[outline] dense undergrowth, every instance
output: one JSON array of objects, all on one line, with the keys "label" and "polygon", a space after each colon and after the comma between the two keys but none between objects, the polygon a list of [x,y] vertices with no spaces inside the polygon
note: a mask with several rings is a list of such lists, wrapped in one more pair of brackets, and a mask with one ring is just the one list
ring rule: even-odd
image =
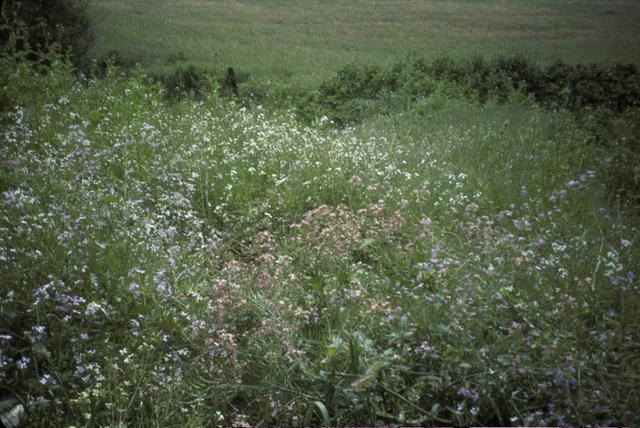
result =
[{"label": "dense undergrowth", "polygon": [[[5,91],[0,163],[0,394],[27,404],[40,397],[49,400],[45,408],[30,408],[28,423],[35,426],[182,426],[435,424],[548,425],[638,424],[640,356],[637,220],[624,191],[636,181],[625,174],[618,199],[610,194],[615,168],[637,169],[628,141],[635,138],[633,100],[622,112],[551,110],[510,90],[506,97],[487,96],[483,103],[469,101],[464,83],[440,83],[432,77],[410,79],[398,90],[354,85],[350,67],[318,90],[376,104],[403,90],[416,100],[410,106],[359,116],[357,126],[335,127],[327,115],[304,116],[294,102],[285,110],[225,99],[213,90],[196,98],[167,103],[165,90],[138,72],[127,75],[107,66],[104,79],[76,78],[67,64],[54,60],[48,74],[35,73],[28,65],[5,57],[0,67]],[[336,100],[335,113],[349,103]]]},{"label": "dense undergrowth", "polygon": [[[588,109],[607,109],[617,113],[640,107],[640,72],[635,64],[569,63],[558,61],[547,66],[541,66],[524,57],[502,57],[489,61],[479,57],[463,60],[444,57],[430,62],[418,57],[411,57],[387,67],[376,65],[346,65],[318,85],[270,79],[253,79],[246,73],[241,73],[242,101],[294,109],[300,118],[312,122],[316,117],[326,116],[339,125],[353,124],[376,114],[386,114],[401,108],[411,108],[419,112],[428,108],[429,97],[446,89],[463,96],[470,101],[482,103],[492,100],[505,102],[515,94],[530,98],[540,105],[550,109],[565,109],[573,111]],[[230,94],[220,71],[184,64],[184,58],[176,57],[164,70],[151,73],[150,80],[162,84],[168,97],[172,99],[209,92],[217,86],[222,94]],[[135,68],[136,60],[113,51],[99,65],[103,71],[110,61],[124,68]]]},{"label": "dense undergrowth", "polygon": [[[604,108],[617,112],[640,107],[640,73],[634,64],[570,64],[559,62],[543,67],[521,57],[509,57],[488,61],[478,58],[465,61],[443,58],[429,62],[419,58],[411,58],[388,67],[347,65],[322,83],[312,95],[297,101],[289,88],[284,91],[295,108],[301,113],[310,113],[312,118],[322,113],[339,124],[347,124],[357,122],[374,114],[385,114],[400,108],[411,108],[420,111],[428,108],[430,97],[444,90],[457,92],[470,101],[482,103],[492,100],[504,102],[516,94],[533,99],[537,103],[547,108],[576,111],[587,108]],[[258,98],[268,98],[272,90],[255,91],[249,86],[249,93],[258,92]]]},{"label": "dense undergrowth", "polygon": [[[334,126],[343,127],[359,123],[369,118],[394,114],[399,111],[409,111],[416,116],[424,116],[454,98],[480,105],[485,103],[530,102],[551,111],[571,112],[581,127],[590,131],[588,140],[608,161],[606,178],[609,190],[617,205],[637,210],[640,205],[640,73],[634,64],[570,64],[559,61],[547,66],[538,65],[523,57],[506,57],[488,61],[478,58],[467,60],[440,59],[428,62],[420,58],[411,57],[388,67],[347,65],[319,83],[300,82],[295,80],[255,79],[241,71],[238,77],[240,89],[239,97],[234,97],[223,74],[191,65],[182,67],[178,59],[168,70],[152,72],[147,80],[163,85],[168,100],[173,102],[186,98],[201,99],[215,89],[223,97],[230,97],[248,108],[259,105],[273,111],[292,110],[298,120],[310,126],[318,117],[326,117]],[[136,64],[114,52],[115,63],[130,69]],[[108,61],[102,61],[101,68],[106,69]]]}]

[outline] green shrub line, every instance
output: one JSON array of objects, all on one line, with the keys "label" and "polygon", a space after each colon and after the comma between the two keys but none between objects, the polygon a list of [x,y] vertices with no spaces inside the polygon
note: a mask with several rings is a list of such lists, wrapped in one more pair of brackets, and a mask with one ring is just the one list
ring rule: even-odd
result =
[{"label": "green shrub line", "polygon": [[382,112],[390,104],[418,107],[437,91],[440,84],[452,84],[468,99],[482,103],[492,99],[504,102],[515,94],[530,98],[546,108],[576,110],[602,108],[620,112],[640,106],[640,73],[634,64],[569,64],[558,62],[548,66],[539,66],[522,57],[511,57],[486,61],[481,58],[476,58],[465,61],[443,58],[429,62],[419,59],[410,59],[387,68],[374,65],[359,66],[347,65],[322,83],[317,90],[317,103],[321,112],[342,125],[358,121],[368,114]]},{"label": "green shrub line", "polygon": [[[399,63],[389,66],[349,64],[316,84],[303,84],[275,80],[254,80],[246,73],[239,74],[240,96],[245,103],[255,103],[276,108],[293,108],[301,119],[311,123],[318,117],[326,116],[340,127],[360,122],[366,118],[400,109],[412,108],[418,111],[429,103],[429,98],[444,91],[449,95],[458,95],[473,102],[484,103],[490,100],[504,102],[515,96],[527,97],[546,108],[576,111],[604,109],[617,113],[640,107],[640,72],[635,64],[570,64],[559,61],[547,66],[540,66],[523,57],[513,56],[488,61],[481,58],[457,60],[445,57],[428,62],[420,58],[410,57]],[[217,88],[224,97],[233,95],[226,86],[222,72],[191,65],[174,65],[167,71],[155,71],[148,74],[150,79],[163,85],[169,98],[174,99],[190,95],[199,96]],[[112,52],[113,64],[132,68],[136,60],[123,58]],[[105,67],[106,61],[101,61],[101,68]]]}]

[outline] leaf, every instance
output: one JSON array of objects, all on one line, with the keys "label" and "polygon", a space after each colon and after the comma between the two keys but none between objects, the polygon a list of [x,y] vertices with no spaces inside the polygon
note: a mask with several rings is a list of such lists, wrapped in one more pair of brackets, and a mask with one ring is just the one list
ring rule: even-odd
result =
[{"label": "leaf", "polygon": [[440,407],[441,406],[437,403],[433,405],[431,409],[431,414],[435,416],[436,414],[437,416],[438,411]]},{"label": "leaf", "polygon": [[315,276],[310,280],[309,284],[312,290],[319,294],[323,292],[323,280],[321,276]]},{"label": "leaf", "polygon": [[341,285],[348,284],[350,277],[350,275],[348,271],[340,271],[337,277],[337,280],[338,284],[343,284]]},{"label": "leaf", "polygon": [[315,409],[319,410],[323,420],[323,426],[328,427],[330,426],[330,421],[329,414],[325,406],[322,402],[316,400],[312,402],[307,411],[304,420],[304,426],[311,426],[311,422]]},{"label": "leaf", "polygon": [[352,383],[352,388],[357,391],[363,389],[368,384],[373,381],[377,378],[378,374],[381,370],[390,364],[386,361],[378,361],[373,364],[367,368],[365,374],[353,382]]},{"label": "leaf", "polygon": [[509,358],[504,355],[498,355],[496,359],[501,365],[509,365],[510,361]]},{"label": "leaf", "polygon": [[6,409],[14,406],[20,402],[15,398],[13,397],[9,397],[1,400],[0,401],[0,411],[2,411]]},{"label": "leaf", "polygon": [[25,418],[25,409],[23,405],[19,404],[6,413],[0,414],[0,421],[4,427],[11,428],[16,428],[20,426],[23,422]]},{"label": "leaf", "polygon": [[364,239],[361,243],[358,248],[359,250],[363,250],[375,243],[375,240],[370,238],[366,239]]},{"label": "leaf", "polygon": [[337,354],[338,350],[342,349],[343,341],[341,338],[337,337],[338,338],[335,338],[331,344],[327,347],[326,354],[327,357],[331,357]]},{"label": "leaf", "polygon": [[351,366],[350,369],[352,373],[359,373],[359,366],[360,346],[358,342],[355,338],[354,335],[350,335],[349,338],[350,363]]},{"label": "leaf", "polygon": [[39,358],[48,359],[51,357],[51,352],[46,348],[44,344],[40,343],[36,343],[32,345],[32,353]]}]

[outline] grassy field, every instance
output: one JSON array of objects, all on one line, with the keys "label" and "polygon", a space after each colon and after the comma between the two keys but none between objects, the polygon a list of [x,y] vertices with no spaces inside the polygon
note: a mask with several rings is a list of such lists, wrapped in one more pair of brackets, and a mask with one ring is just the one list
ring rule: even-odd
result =
[{"label": "grassy field", "polygon": [[[557,57],[570,61],[638,61],[638,2],[411,1],[397,2],[321,2],[106,1],[94,2],[99,55],[114,49],[141,60],[144,68],[123,70],[108,64],[94,75],[78,73],[56,53],[45,53],[39,70],[16,52],[0,51],[0,408],[0,416],[23,414],[23,426],[46,427],[400,426],[637,426],[640,422],[640,130],[640,76],[633,66],[538,66]],[[213,77],[183,66],[186,61],[221,70],[229,64],[258,78],[240,82],[239,93],[215,90]],[[487,57],[522,52],[534,60],[461,61],[471,54]],[[428,59],[445,54],[455,59],[427,62],[414,57],[390,66],[411,51]],[[166,67],[181,68],[156,80],[145,74]],[[377,64],[341,68],[349,62]]]},{"label": "grassy field", "polygon": [[210,67],[232,66],[254,73],[270,75],[329,72],[347,63],[386,63],[396,61],[412,52],[425,57],[478,55],[486,57],[519,53],[543,62],[561,59],[568,61],[591,62],[603,61],[640,62],[640,3],[632,0],[528,1],[519,0],[445,1],[406,0],[402,1],[324,1],[198,0],[184,1],[158,0],[150,1],[100,0],[93,8],[98,36],[97,56],[115,50],[131,56],[148,65],[161,66],[179,58]]},{"label": "grassy field", "polygon": [[46,413],[31,412],[31,425],[186,426],[307,425],[454,424],[632,424],[638,422],[639,319],[637,223],[609,205],[606,158],[587,143],[591,132],[576,125],[571,113],[549,112],[521,101],[480,106],[444,93],[422,114],[401,112],[371,119],[356,127],[337,131],[322,120],[311,126],[299,125],[290,113],[243,108],[213,96],[204,101],[166,105],[158,88],[144,85],[140,79],[115,77],[77,85],[69,70],[58,69],[43,77],[22,65],[11,76],[17,108],[6,115],[1,154],[0,246],[2,394],[28,402],[40,396],[50,400]]}]

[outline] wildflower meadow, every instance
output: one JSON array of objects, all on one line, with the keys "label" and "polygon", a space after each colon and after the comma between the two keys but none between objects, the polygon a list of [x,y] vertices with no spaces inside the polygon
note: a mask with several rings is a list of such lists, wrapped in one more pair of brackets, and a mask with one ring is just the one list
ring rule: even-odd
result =
[{"label": "wildflower meadow", "polygon": [[303,122],[294,109],[273,109],[210,91],[201,97],[169,102],[161,85],[150,81],[141,69],[128,73],[109,65],[103,78],[77,74],[68,63],[56,56],[45,74],[24,62],[3,58],[4,109],[0,118],[0,399],[10,407],[20,403],[26,411],[22,421],[30,426],[168,426],[451,425],[634,425],[640,423],[640,309],[638,213],[612,198],[609,178],[616,167],[606,150],[590,143],[594,134],[569,110],[544,108],[529,98],[514,95],[505,101],[471,102],[444,84],[416,108],[366,117],[359,123],[338,127],[325,115]]}]

